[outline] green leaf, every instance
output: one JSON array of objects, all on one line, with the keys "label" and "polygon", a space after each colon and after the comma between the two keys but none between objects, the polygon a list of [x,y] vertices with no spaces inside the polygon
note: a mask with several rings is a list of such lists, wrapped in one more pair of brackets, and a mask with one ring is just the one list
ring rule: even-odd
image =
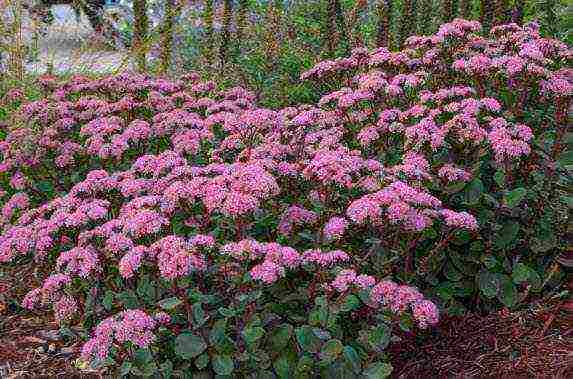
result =
[{"label": "green leaf", "polygon": [[130,361],[124,361],[120,368],[119,373],[122,377],[129,375],[130,372],[133,365],[132,364]]},{"label": "green leaf", "polygon": [[494,175],[494,180],[496,184],[500,187],[503,187],[505,184],[505,172],[498,169]]},{"label": "green leaf", "polygon": [[244,329],[242,333],[242,335],[247,345],[251,346],[253,345],[264,336],[265,330],[261,327],[249,327],[245,329]]},{"label": "green leaf", "polygon": [[272,345],[273,351],[277,352],[286,347],[289,343],[293,333],[294,329],[292,325],[288,324],[283,324],[272,331],[270,339]]},{"label": "green leaf", "polygon": [[470,204],[474,204],[478,202],[483,192],[484,188],[483,184],[481,180],[476,178],[476,179],[472,180],[468,185],[465,192],[465,199],[466,203]]},{"label": "green leaf", "polygon": [[140,278],[136,291],[139,296],[143,298],[147,301],[152,303],[155,299],[154,300],[155,292],[153,282],[147,275],[145,275]]},{"label": "green leaf", "polygon": [[210,358],[208,354],[206,352],[195,359],[195,364],[198,369],[201,370],[205,369],[208,365],[210,361]]},{"label": "green leaf", "polygon": [[234,368],[234,363],[232,358],[228,355],[216,355],[213,359],[212,363],[213,369],[218,375],[229,375],[233,372]]},{"label": "green leaf", "polygon": [[201,327],[205,322],[206,321],[205,312],[202,307],[202,303],[194,303],[192,307],[194,321],[196,327]]},{"label": "green leaf", "polygon": [[303,355],[297,364],[296,371],[299,374],[306,373],[312,371],[312,370],[314,366],[314,358],[308,355]]},{"label": "green leaf", "polygon": [[133,355],[134,361],[134,362],[137,366],[141,366],[149,363],[153,361],[153,356],[149,350],[145,349],[138,349],[137,351],[136,349],[134,356]]},{"label": "green leaf", "polygon": [[484,296],[488,298],[494,298],[498,294],[500,283],[498,274],[492,273],[486,270],[482,270],[479,275],[478,280],[480,289]]},{"label": "green leaf", "polygon": [[335,339],[331,339],[324,344],[321,350],[320,355],[321,359],[328,361],[333,361],[337,359],[341,355],[343,351],[343,345],[340,340]]},{"label": "green leaf", "polygon": [[222,316],[227,317],[233,317],[236,315],[236,311],[233,309],[231,309],[223,307],[224,308],[219,308],[218,311]]},{"label": "green leaf", "polygon": [[347,345],[348,346],[344,346],[343,350],[343,354],[345,359],[348,363],[353,372],[357,374],[360,373],[361,369],[361,359],[357,351],[352,347]]},{"label": "green leaf", "polygon": [[274,367],[279,378],[287,378],[291,377],[291,367],[289,359],[287,355],[283,355],[280,357],[273,363],[273,367]]},{"label": "green leaf", "polygon": [[515,240],[518,234],[520,227],[520,225],[516,222],[511,221],[507,221],[500,230],[497,234],[495,238],[495,243],[498,248],[505,248],[511,245]]},{"label": "green leaf", "polygon": [[412,318],[409,317],[405,314],[403,314],[400,319],[399,326],[401,330],[406,332],[410,332],[412,331],[414,326]]},{"label": "green leaf", "polygon": [[537,236],[531,240],[530,245],[531,250],[536,253],[545,253],[549,251],[555,247],[558,243],[558,239],[552,231],[548,231],[550,232],[541,233],[541,235]]},{"label": "green leaf", "polygon": [[197,357],[207,349],[207,345],[202,337],[194,334],[188,333],[182,333],[176,338],[175,343],[175,353],[184,359],[191,359]]},{"label": "green leaf", "polygon": [[227,336],[225,329],[225,325],[219,321],[215,325],[211,330],[209,337],[209,341],[212,346],[214,346],[217,351],[222,354],[231,354],[235,348],[234,342],[231,338]]},{"label": "green leaf", "polygon": [[173,373],[173,363],[169,360],[166,361],[160,365],[160,370],[164,379],[168,379],[172,377]]},{"label": "green leaf", "polygon": [[103,298],[102,302],[104,307],[106,311],[110,311],[112,309],[114,297],[114,292],[110,290],[107,290]]},{"label": "green leaf", "polygon": [[364,372],[365,376],[370,379],[383,379],[389,377],[392,372],[393,368],[389,363],[379,362],[375,362],[367,367]]},{"label": "green leaf", "polygon": [[456,269],[452,263],[448,263],[446,266],[445,270],[445,274],[447,278],[451,281],[456,282],[462,279],[463,275],[457,270]]},{"label": "green leaf", "polygon": [[507,206],[511,208],[513,208],[517,206],[524,199],[527,194],[527,190],[524,188],[518,188],[509,192],[505,195],[504,200]]},{"label": "green leaf", "polygon": [[449,184],[443,189],[445,193],[449,194],[447,195],[452,195],[461,191],[465,188],[466,184],[467,183],[460,182],[459,183],[455,183]]},{"label": "green leaf", "polygon": [[125,291],[121,293],[117,294],[117,297],[124,306],[124,307],[128,309],[132,309],[139,308],[139,302],[134,292],[130,290],[129,291]]},{"label": "green leaf", "polygon": [[182,302],[179,298],[175,297],[169,297],[171,298],[164,299],[158,302],[158,304],[161,308],[165,310],[169,310],[173,309],[182,304]]},{"label": "green leaf", "polygon": [[571,209],[572,207],[573,209],[573,197],[571,196],[566,196],[564,195],[560,197],[560,200]]},{"label": "green leaf", "polygon": [[314,327],[313,326],[312,330],[315,336],[319,338],[321,340],[327,340],[331,339],[331,334],[326,330],[320,328]]},{"label": "green leaf", "polygon": [[391,328],[386,325],[382,324],[377,327],[371,329],[368,335],[368,341],[371,346],[375,351],[380,353],[384,351],[388,345],[390,341],[391,335]]},{"label": "green leaf", "polygon": [[54,192],[54,187],[51,181],[47,180],[49,181],[44,181],[38,182],[37,186],[39,191],[48,195],[49,196],[51,196]]},{"label": "green leaf", "polygon": [[301,348],[305,351],[313,352],[317,352],[319,348],[320,344],[320,340],[314,334],[311,327],[307,326],[303,326],[296,329],[295,333],[297,341]]},{"label": "green leaf", "polygon": [[352,294],[348,294],[345,298],[344,302],[341,307],[340,309],[342,312],[346,312],[354,310],[358,308],[359,308],[361,303],[359,298]]},{"label": "green leaf", "polygon": [[494,255],[483,255],[481,260],[488,269],[492,269],[499,265],[499,263],[497,259]]},{"label": "green leaf", "polygon": [[500,286],[500,290],[498,294],[498,299],[505,305],[510,308],[516,304],[517,300],[517,292],[515,286],[511,280],[507,275],[501,275],[500,279],[501,281]]},{"label": "green leaf", "polygon": [[525,282],[529,279],[531,270],[529,267],[522,263],[517,263],[514,267],[512,273],[512,279],[515,284],[519,284],[523,282]]}]

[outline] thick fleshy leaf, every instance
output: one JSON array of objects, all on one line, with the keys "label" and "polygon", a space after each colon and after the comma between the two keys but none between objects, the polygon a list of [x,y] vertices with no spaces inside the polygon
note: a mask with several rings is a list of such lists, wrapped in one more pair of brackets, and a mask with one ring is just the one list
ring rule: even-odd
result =
[{"label": "thick fleshy leaf", "polygon": [[289,343],[293,333],[294,329],[292,325],[288,324],[283,324],[272,331],[271,337],[270,339],[273,350],[277,352],[286,347]]},{"label": "thick fleshy leaf", "polygon": [[232,357],[228,355],[216,355],[213,359],[212,363],[213,369],[217,374],[222,375],[231,375],[234,370],[234,363]]},{"label": "thick fleshy leaf", "polygon": [[504,200],[507,206],[511,208],[513,208],[517,206],[524,199],[527,194],[527,190],[524,188],[518,188],[509,192],[505,195]]},{"label": "thick fleshy leaf", "polygon": [[512,307],[516,304],[517,300],[517,291],[514,284],[511,280],[508,275],[502,275],[500,278],[500,289],[498,293],[498,297],[501,302],[508,307]]},{"label": "thick fleshy leaf", "polygon": [[389,377],[392,372],[393,368],[389,363],[379,362],[375,362],[367,367],[364,372],[365,376],[370,379],[383,379]]},{"label": "thick fleshy leaf", "polygon": [[316,352],[320,349],[320,340],[313,332],[312,328],[308,326],[303,326],[296,329],[295,332],[297,341],[303,351]]},{"label": "thick fleshy leaf", "polygon": [[343,354],[346,361],[347,362],[354,373],[358,373],[361,371],[362,365],[361,359],[358,353],[353,347],[349,346],[344,346],[343,350]]},{"label": "thick fleshy leaf", "polygon": [[368,334],[368,341],[372,348],[374,350],[380,353],[384,351],[384,350],[388,345],[390,341],[391,335],[391,328],[388,326],[382,324],[370,330]]},{"label": "thick fleshy leaf", "polygon": [[207,345],[202,337],[194,334],[188,333],[182,333],[176,338],[175,343],[175,352],[181,357],[185,359],[189,359],[197,357],[207,349]]},{"label": "thick fleshy leaf", "polygon": [[242,333],[242,335],[245,341],[248,345],[252,345],[254,344],[263,337],[265,332],[263,328],[259,327],[249,327],[245,329],[244,329]]},{"label": "thick fleshy leaf", "polygon": [[273,364],[273,366],[279,378],[287,378],[291,377],[291,368],[292,370],[291,363],[287,355],[283,355],[277,359]]},{"label": "thick fleshy leaf", "polygon": [[182,304],[182,302],[179,298],[175,297],[169,297],[171,298],[164,299],[158,302],[158,304],[161,308],[165,310],[169,310],[173,309]]},{"label": "thick fleshy leaf", "polygon": [[493,273],[486,270],[482,270],[479,275],[478,280],[480,289],[483,295],[488,298],[493,298],[497,295],[499,291],[500,283],[499,274]]},{"label": "thick fleshy leaf", "polygon": [[478,202],[484,190],[484,186],[481,180],[479,179],[473,179],[467,186],[465,192],[465,201],[469,204],[474,204]]},{"label": "thick fleshy leaf", "polygon": [[328,361],[332,361],[338,358],[342,354],[343,350],[343,344],[339,340],[335,339],[331,339],[324,344],[320,352],[321,359]]},{"label": "thick fleshy leaf", "polygon": [[206,352],[195,359],[195,364],[198,369],[201,370],[205,369],[208,365],[210,361],[210,358],[208,354]]},{"label": "thick fleshy leaf", "polygon": [[501,248],[505,248],[511,245],[515,240],[519,232],[520,224],[516,222],[512,221],[508,221],[503,225],[501,229],[497,234],[495,239],[495,243],[497,247]]}]

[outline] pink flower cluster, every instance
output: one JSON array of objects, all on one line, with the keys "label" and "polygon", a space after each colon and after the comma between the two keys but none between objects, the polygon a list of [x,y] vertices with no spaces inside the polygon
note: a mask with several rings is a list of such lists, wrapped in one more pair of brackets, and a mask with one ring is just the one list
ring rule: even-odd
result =
[{"label": "pink flower cluster", "polygon": [[458,181],[465,182],[469,181],[471,178],[471,174],[466,171],[462,169],[458,168],[451,164],[446,164],[439,169],[438,174],[439,177],[447,182],[454,182]]},{"label": "pink flower cluster", "polygon": [[450,210],[442,209],[442,204],[438,199],[426,192],[410,186],[400,181],[395,181],[380,191],[365,196],[352,202],[347,209],[347,215],[354,223],[363,224],[368,220],[375,223],[381,223],[385,218],[391,224],[402,224],[406,230],[422,231],[433,223],[433,218],[444,217],[448,226],[473,230],[477,229],[477,222],[474,217],[464,212],[460,213]]},{"label": "pink flower cluster", "polygon": [[323,228],[323,233],[324,237],[328,240],[340,239],[344,234],[348,226],[348,222],[345,218],[339,217],[331,217]]},{"label": "pink flower cluster", "polygon": [[128,342],[132,343],[140,348],[147,348],[155,339],[154,330],[157,326],[158,322],[142,310],[130,310],[122,312],[115,316],[106,319],[99,324],[95,330],[91,339],[83,345],[81,355],[83,360],[91,361],[94,357],[98,359],[103,360],[108,357],[110,350],[115,340],[120,344]]},{"label": "pink flower cluster", "polygon": [[384,280],[377,282],[375,278],[371,276],[362,274],[357,274],[354,270],[346,269],[341,271],[331,283],[326,286],[342,293],[346,292],[355,287],[359,290],[366,290],[370,291],[370,306],[375,307],[382,305],[399,314],[400,314],[411,308],[413,317],[420,328],[425,328],[431,325],[437,324],[439,317],[439,311],[435,304],[425,299],[421,293],[413,287],[403,285],[399,285],[389,280]]}]

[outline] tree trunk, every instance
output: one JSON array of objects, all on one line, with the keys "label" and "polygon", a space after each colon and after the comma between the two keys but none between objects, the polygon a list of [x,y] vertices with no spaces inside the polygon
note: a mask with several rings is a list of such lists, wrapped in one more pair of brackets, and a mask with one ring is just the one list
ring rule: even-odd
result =
[{"label": "tree trunk", "polygon": [[336,54],[336,50],[338,45],[339,37],[337,25],[337,20],[338,10],[340,7],[339,0],[329,0],[327,6],[326,34],[326,41],[327,53],[329,57],[334,57]]},{"label": "tree trunk", "polygon": [[249,0],[238,0],[237,19],[237,35],[238,43],[242,45],[243,39],[246,35],[247,21],[248,17],[249,5]]},{"label": "tree trunk", "polygon": [[431,34],[433,26],[432,24],[433,8],[433,0],[419,0],[420,5],[419,8],[420,20],[418,23],[418,28],[417,33],[421,35],[426,35]]},{"label": "tree trunk", "polygon": [[177,3],[177,0],[166,0],[165,7],[165,18],[163,24],[161,39],[162,43],[161,42],[160,65],[160,71],[163,75],[168,72],[171,63],[171,59],[173,48],[173,36],[174,22],[180,9]]},{"label": "tree trunk", "polygon": [[377,47],[387,47],[389,50],[391,47],[391,42],[392,36],[390,28],[391,26],[392,0],[378,0],[377,7],[378,26],[377,29]]},{"label": "tree trunk", "polygon": [[526,0],[516,0],[515,2],[515,6],[513,10],[512,17],[512,22],[521,25],[523,24],[523,20],[525,7]]},{"label": "tree trunk", "polygon": [[480,0],[480,22],[482,25],[484,31],[488,31],[492,26],[494,14],[494,0]]},{"label": "tree trunk", "polygon": [[232,19],[233,9],[233,0],[225,0],[224,3],[223,24],[222,37],[220,49],[219,53],[220,61],[220,65],[222,69],[228,61],[228,52],[230,39],[231,35],[230,35]]},{"label": "tree trunk", "polygon": [[364,42],[360,32],[360,24],[359,20],[363,11],[368,6],[367,0],[357,0],[356,4],[352,10],[351,14],[349,18],[348,33],[349,31],[348,39],[353,47],[359,47],[364,45]]},{"label": "tree trunk", "polygon": [[281,0],[275,0],[268,3],[266,24],[267,28],[266,39],[267,67],[270,71],[274,70],[278,62],[280,52],[279,39],[281,20]]},{"label": "tree trunk", "polygon": [[452,0],[443,0],[442,7],[442,21],[443,23],[447,23],[452,21],[454,17],[454,4]]},{"label": "tree trunk", "polygon": [[496,25],[500,25],[509,22],[510,16],[510,4],[509,0],[497,0],[496,2],[495,17]]},{"label": "tree trunk", "polygon": [[461,0],[460,3],[460,9],[461,17],[468,20],[471,19],[472,15],[473,1],[471,0]]},{"label": "tree trunk", "polygon": [[412,33],[413,27],[416,25],[413,10],[415,6],[415,0],[403,0],[402,9],[402,16],[400,24],[400,31],[398,48],[402,49],[404,44],[406,40]]},{"label": "tree trunk", "polygon": [[212,63],[214,43],[213,27],[214,21],[214,7],[213,0],[205,0],[205,7],[203,13],[203,21],[205,28],[205,55],[207,62]]},{"label": "tree trunk", "polygon": [[557,13],[559,6],[559,0],[543,0],[539,5],[541,11],[543,16],[543,21],[542,30],[544,29],[548,37],[555,37],[557,30],[557,24],[558,20],[557,17]]},{"label": "tree trunk", "polygon": [[133,0],[134,16],[134,29],[133,52],[136,61],[137,69],[141,72],[145,72],[147,68],[146,61],[146,57],[148,33],[147,3],[147,0]]}]

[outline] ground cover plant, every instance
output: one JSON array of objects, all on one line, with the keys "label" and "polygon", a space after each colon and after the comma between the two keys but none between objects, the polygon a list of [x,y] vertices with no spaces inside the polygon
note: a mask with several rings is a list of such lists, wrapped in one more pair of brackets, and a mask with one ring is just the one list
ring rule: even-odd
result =
[{"label": "ground cover plant", "polygon": [[52,310],[61,326],[80,324],[87,330],[81,359],[97,367],[107,366],[123,375],[181,375],[185,371],[223,375],[387,377],[392,370],[386,349],[396,329],[418,332],[438,324],[440,315],[516,307],[537,297],[557,293],[564,278],[555,258],[565,249],[570,180],[567,143],[572,90],[571,51],[564,43],[540,37],[536,24],[495,26],[484,38],[479,22],[456,19],[429,37],[409,37],[404,50],[354,48],[350,56],[317,64],[300,78],[325,91],[318,102],[279,109],[260,108],[252,92],[238,87],[221,91],[214,82],[203,82],[196,73],[170,80],[129,73],[96,80],[77,76],[64,82],[46,75],[41,81],[44,93],[39,101],[25,102],[20,91],[10,91],[3,100],[17,110],[0,145],[3,197],[0,263],[18,265],[33,259],[43,270],[43,285],[28,292],[21,305],[32,311]]}]

